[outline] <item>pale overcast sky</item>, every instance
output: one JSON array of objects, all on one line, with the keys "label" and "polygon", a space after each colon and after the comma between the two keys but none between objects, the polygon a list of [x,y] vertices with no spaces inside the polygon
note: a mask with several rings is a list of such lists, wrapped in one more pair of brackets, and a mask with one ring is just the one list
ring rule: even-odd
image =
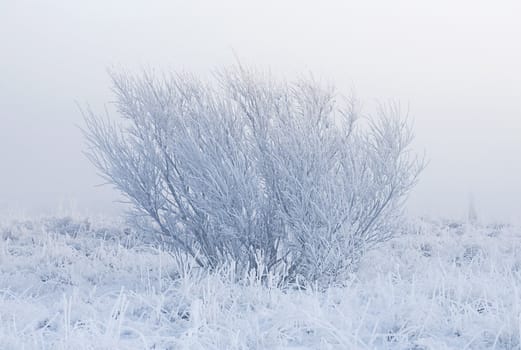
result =
[{"label": "pale overcast sky", "polygon": [[144,66],[165,69],[182,69],[207,74],[216,67],[234,62],[234,52],[246,63],[271,68],[274,73],[290,77],[310,70],[317,76],[333,82],[347,94],[353,89],[369,111],[377,100],[395,99],[408,106],[415,121],[416,149],[426,153],[430,162],[408,203],[409,212],[414,215],[465,217],[469,193],[473,192],[479,215],[484,218],[510,220],[521,217],[521,1],[366,1],[152,1],[106,0],[76,1],[0,0],[0,211],[25,209],[28,213],[52,211],[71,202],[82,212],[113,212],[115,195],[108,187],[95,187],[101,181],[82,153],[84,142],[77,126],[83,120],[75,102],[88,103],[101,112],[104,102],[112,100],[106,68],[114,65],[134,70]]}]

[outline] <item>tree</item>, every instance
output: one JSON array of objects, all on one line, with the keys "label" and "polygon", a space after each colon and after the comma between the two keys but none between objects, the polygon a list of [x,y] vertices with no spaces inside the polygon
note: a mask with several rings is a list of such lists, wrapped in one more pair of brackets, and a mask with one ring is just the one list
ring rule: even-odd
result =
[{"label": "tree", "polygon": [[396,105],[382,106],[376,118],[358,118],[357,105],[353,99],[340,99],[333,87],[323,87],[311,78],[291,82],[277,81],[267,74],[255,73],[240,66],[220,71],[208,82],[187,74],[154,75],[146,72],[140,75],[111,73],[121,123],[98,117],[90,109],[85,115],[86,127],[85,132],[90,148],[88,156],[104,177],[129,199],[137,215],[148,216],[159,236],[171,245],[172,251],[187,253],[202,267],[215,268],[224,263],[233,263],[238,269],[253,270],[260,274],[280,270],[291,279],[301,277],[310,282],[328,283],[341,281],[355,265],[365,250],[395,235],[406,195],[415,183],[424,164],[410,153],[411,131]]}]

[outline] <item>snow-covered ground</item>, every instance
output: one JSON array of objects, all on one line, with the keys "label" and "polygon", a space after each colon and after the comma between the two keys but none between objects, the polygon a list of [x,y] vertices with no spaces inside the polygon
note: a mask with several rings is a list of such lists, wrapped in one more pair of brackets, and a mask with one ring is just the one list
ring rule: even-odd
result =
[{"label": "snow-covered ground", "polygon": [[519,349],[521,340],[521,229],[508,226],[474,226],[448,222],[417,221],[401,236],[380,246],[366,255],[359,270],[347,287],[318,292],[294,289],[284,290],[263,286],[252,278],[249,282],[234,283],[231,274],[225,272],[209,274],[193,269],[137,236],[133,230],[114,224],[104,227],[99,223],[64,218],[5,223],[0,227],[0,349],[303,349]]}]

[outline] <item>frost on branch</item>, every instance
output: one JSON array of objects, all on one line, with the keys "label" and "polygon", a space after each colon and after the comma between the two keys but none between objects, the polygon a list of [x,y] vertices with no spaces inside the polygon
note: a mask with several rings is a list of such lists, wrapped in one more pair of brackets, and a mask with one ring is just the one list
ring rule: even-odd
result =
[{"label": "frost on branch", "polygon": [[356,104],[351,100],[340,98],[332,87],[323,87],[312,79],[284,82],[274,80],[268,76],[237,67],[219,72],[210,82],[185,74],[156,75],[148,73],[138,75],[112,73],[120,121],[115,122],[87,111],[85,132],[90,148],[89,157],[105,178],[127,197],[138,215],[148,218],[160,238],[170,245],[172,251],[191,255],[201,267],[216,268],[223,264],[234,264],[239,271],[254,271],[261,276],[277,270],[290,280],[301,279],[322,284],[342,282],[367,248],[394,236],[404,199],[415,182],[423,164],[408,151],[412,135],[397,106],[383,106],[376,117],[358,119]]}]

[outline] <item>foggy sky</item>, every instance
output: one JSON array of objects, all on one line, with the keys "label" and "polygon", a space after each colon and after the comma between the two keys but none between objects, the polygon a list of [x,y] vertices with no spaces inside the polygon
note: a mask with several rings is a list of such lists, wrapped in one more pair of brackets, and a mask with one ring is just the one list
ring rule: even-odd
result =
[{"label": "foggy sky", "polygon": [[102,182],[83,154],[85,145],[78,127],[83,120],[76,103],[90,103],[95,110],[103,112],[104,104],[112,99],[106,68],[112,66],[135,70],[146,67],[174,70],[187,70],[206,75],[221,65],[235,63],[235,54],[245,63],[270,68],[275,74],[287,77],[310,71],[347,93],[354,91],[369,112],[377,101],[397,100],[408,106],[416,134],[415,149],[426,154],[429,164],[409,201],[408,210],[414,215],[465,217],[469,194],[473,193],[479,216],[485,219],[513,220],[521,216],[521,7],[519,1],[257,1],[51,1],[1,0],[0,5],[0,212],[24,210],[28,213],[41,213],[72,205],[85,213],[115,212],[117,195],[108,187],[95,186]]}]

